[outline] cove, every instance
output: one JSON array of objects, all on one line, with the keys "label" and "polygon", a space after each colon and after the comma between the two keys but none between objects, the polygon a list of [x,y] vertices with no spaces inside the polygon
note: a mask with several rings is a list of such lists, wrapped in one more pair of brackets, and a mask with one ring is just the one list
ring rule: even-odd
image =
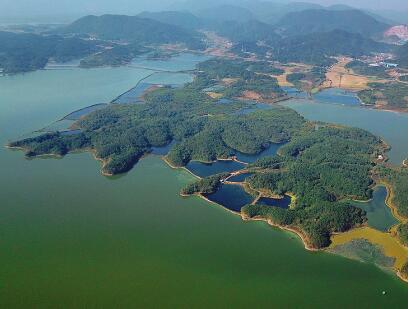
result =
[{"label": "cove", "polygon": [[166,145],[159,147],[152,147],[151,153],[155,155],[158,155],[163,156],[167,155],[170,150],[177,142],[173,140],[173,141]]},{"label": "cove", "polygon": [[208,176],[226,172],[231,172],[241,170],[246,166],[243,164],[235,161],[229,160],[219,160],[212,163],[204,163],[196,161],[192,161],[187,164],[186,167],[193,174],[203,178]]},{"label": "cove", "polygon": [[289,207],[291,203],[291,197],[287,195],[285,195],[282,199],[270,198],[265,197],[261,197],[257,202],[257,204],[262,205],[268,206],[281,208],[285,209],[289,208]]},{"label": "cove", "polygon": [[386,187],[382,186],[379,186],[374,189],[372,201],[371,199],[369,202],[354,202],[353,205],[362,209],[367,212],[368,224],[369,226],[381,231],[387,231],[394,225],[398,223],[398,222],[393,215],[390,208],[386,205],[387,191]]},{"label": "cove", "polygon": [[274,156],[276,154],[280,147],[281,147],[286,143],[271,143],[267,148],[258,154],[252,155],[246,154],[239,152],[238,151],[235,155],[239,161],[247,163],[252,163],[264,157],[270,156]]},{"label": "cove", "polygon": [[254,198],[250,194],[246,193],[242,186],[238,185],[228,184],[224,184],[214,193],[205,196],[208,198],[208,199],[232,211],[240,212],[242,207],[252,202]]},{"label": "cove", "polygon": [[337,104],[349,106],[356,106],[360,105],[360,102],[356,94],[352,92],[337,88],[328,88],[330,89],[325,89],[313,95],[313,99],[318,102],[320,103],[327,104]]},{"label": "cove", "polygon": [[228,177],[228,181],[233,182],[244,182],[246,178],[250,177],[253,174],[249,173],[242,173],[237,175],[236,175],[229,178]]}]

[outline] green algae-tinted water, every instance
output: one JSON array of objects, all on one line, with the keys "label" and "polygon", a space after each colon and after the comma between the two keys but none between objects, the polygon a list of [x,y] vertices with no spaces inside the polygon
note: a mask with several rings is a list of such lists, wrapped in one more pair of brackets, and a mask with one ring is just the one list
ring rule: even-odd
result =
[{"label": "green algae-tinted water", "polygon": [[[245,222],[221,208],[198,198],[183,198],[178,195],[180,188],[194,178],[188,172],[171,170],[158,156],[148,156],[126,175],[112,179],[99,175],[99,164],[88,154],[69,155],[63,159],[47,159],[25,160],[22,153],[0,148],[0,308],[110,308],[114,307],[153,308],[234,308],[309,307],[404,308],[408,295],[408,287],[393,275],[382,271],[374,266],[353,261],[326,253],[313,253],[305,251],[300,240],[293,235],[270,227],[260,222]],[[144,71],[128,68],[115,69],[44,71],[0,79],[0,144],[29,131],[39,128],[72,111],[88,105],[109,100],[134,85],[136,79],[144,75]]]},{"label": "green algae-tinted water", "polygon": [[387,231],[394,225],[398,223],[396,219],[393,215],[391,209],[387,206],[385,202],[387,197],[387,189],[383,186],[379,186],[375,188],[373,194],[373,198],[368,202],[354,202],[353,204],[367,212],[368,224],[370,226],[381,231]]}]

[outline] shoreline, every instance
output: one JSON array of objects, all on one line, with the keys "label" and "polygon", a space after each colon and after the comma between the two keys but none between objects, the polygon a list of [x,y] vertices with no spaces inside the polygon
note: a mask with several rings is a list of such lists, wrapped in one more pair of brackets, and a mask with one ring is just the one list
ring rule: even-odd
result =
[{"label": "shoreline", "polygon": [[392,186],[386,181],[382,179],[377,183],[385,187],[387,191],[387,195],[385,200],[385,204],[390,208],[393,215],[399,222],[398,224],[408,223],[408,218],[406,218],[402,216],[398,213],[398,209],[393,202],[394,194],[394,192]]},{"label": "shoreline", "polygon": [[226,211],[236,215],[240,216],[243,221],[247,222],[256,221],[260,222],[264,222],[273,227],[296,234],[302,241],[305,249],[312,252],[325,251],[324,249],[317,249],[311,246],[310,245],[308,239],[301,230],[294,227],[284,226],[279,225],[272,222],[271,220],[259,217],[250,218],[239,212],[234,211],[227,208],[220,204],[209,199],[201,193],[197,193],[189,195],[178,193],[182,197],[187,197],[196,196],[203,199],[211,204],[216,205],[220,207]]},{"label": "shoreline", "polygon": [[[356,94],[356,98],[358,99],[360,103],[356,106],[348,105],[351,107],[358,107],[373,110],[381,111],[399,114],[408,114],[408,107],[404,109],[405,108],[400,108],[392,109],[379,107],[375,105],[364,104],[359,97],[358,98],[357,91],[354,89],[350,89],[342,87],[337,87],[329,86],[331,87],[318,88],[318,90],[315,94],[316,94],[324,90],[331,89],[339,89],[350,92]],[[297,100],[302,101],[300,100],[305,100],[307,99],[302,99],[294,97],[289,97],[288,99],[277,102],[278,103],[284,102],[290,100],[290,99]],[[313,95],[312,98],[307,100],[313,100]],[[299,91],[303,92],[305,91],[301,90]],[[339,105],[344,105],[342,104],[336,104]],[[320,102],[316,102],[314,103],[318,103]]]},{"label": "shoreline", "polygon": [[264,222],[273,227],[278,228],[285,231],[291,232],[297,235],[302,241],[305,249],[312,252],[325,251],[324,249],[318,249],[311,246],[308,240],[308,239],[301,230],[295,227],[286,226],[282,226],[274,223],[269,219],[261,218],[263,217],[258,217],[250,218],[242,214],[241,213],[241,218],[245,221],[249,222],[252,221],[259,221]]},{"label": "shoreline", "polygon": [[168,159],[167,156],[162,156],[162,160],[171,168],[176,170],[179,169],[183,170],[187,172],[198,179],[202,179],[203,178],[195,174],[188,169],[184,166],[176,166],[171,163]]}]

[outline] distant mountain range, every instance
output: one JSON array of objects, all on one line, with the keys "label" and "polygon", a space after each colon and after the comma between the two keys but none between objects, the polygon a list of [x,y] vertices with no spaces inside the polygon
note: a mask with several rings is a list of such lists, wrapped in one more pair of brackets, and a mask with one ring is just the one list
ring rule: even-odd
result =
[{"label": "distant mountain range", "polygon": [[[271,2],[253,1],[238,1],[225,4],[211,0],[212,6],[207,1],[205,6],[191,6],[190,11],[181,11],[143,12],[136,16],[119,15],[85,16],[67,25],[49,31],[37,36],[12,35],[4,34],[0,37],[0,66],[11,72],[42,68],[49,59],[58,59],[63,60],[87,56],[91,63],[126,63],[144,47],[166,44],[180,43],[191,49],[204,49],[204,36],[200,30],[214,31],[230,40],[234,45],[234,51],[238,53],[254,52],[260,55],[272,55],[272,59],[284,62],[302,62],[325,66],[332,62],[331,56],[341,55],[358,56],[374,52],[391,51],[390,45],[378,42],[384,39],[384,35],[390,37],[386,42],[396,42],[395,37],[404,38],[408,37],[408,27],[391,25],[372,14],[341,5],[323,8],[319,5],[307,3],[276,4]],[[97,59],[93,56],[99,47],[98,39],[112,45],[116,50],[106,52]],[[119,48],[118,43],[134,44],[135,48]],[[399,59],[405,59],[402,48],[398,50]],[[21,68],[18,64],[19,57],[23,59]],[[84,38],[94,40],[80,40]]]},{"label": "distant mountain range", "polygon": [[251,20],[256,19],[255,15],[249,10],[240,6],[230,5],[224,4],[226,5],[221,5],[205,9],[199,10],[194,12],[197,16],[209,22],[216,21],[216,22],[231,21],[240,21],[242,22]]},{"label": "distant mountain range", "polygon": [[190,30],[199,28],[203,26],[203,22],[202,19],[189,12],[173,11],[149,12],[145,11],[136,16],[142,18],[146,18],[158,21],[164,23],[181,27]]},{"label": "distant mountain range", "polygon": [[386,30],[390,27],[389,25],[379,21],[365,13],[358,10],[320,10],[307,10],[289,13],[282,18],[276,25],[276,26],[280,28],[281,33],[287,36],[312,33],[317,32],[326,32],[334,30],[343,30],[352,33],[358,33],[362,35],[371,37]]}]

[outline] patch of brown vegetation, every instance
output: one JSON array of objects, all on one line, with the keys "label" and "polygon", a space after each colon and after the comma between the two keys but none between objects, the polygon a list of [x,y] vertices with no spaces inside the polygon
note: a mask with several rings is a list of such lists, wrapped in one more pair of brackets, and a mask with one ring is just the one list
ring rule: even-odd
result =
[{"label": "patch of brown vegetation", "polygon": [[345,66],[353,59],[346,57],[335,58],[338,62],[330,68],[326,74],[326,81],[323,83],[322,88],[340,88],[353,91],[358,91],[368,89],[368,83],[374,81],[369,78],[370,77],[358,75],[351,70],[346,69]]},{"label": "patch of brown vegetation", "polygon": [[223,84],[227,86],[231,85],[237,82],[238,80],[238,78],[226,78],[222,79]]},{"label": "patch of brown vegetation", "polygon": [[292,64],[277,66],[275,67],[284,70],[284,72],[282,75],[274,76],[278,81],[278,84],[282,87],[291,87],[295,86],[293,84],[288,82],[286,78],[288,74],[303,72],[309,71],[311,68],[311,66],[305,64],[295,63],[290,63]]},{"label": "patch of brown vegetation", "polygon": [[213,92],[207,92],[207,95],[211,97],[213,99],[218,99],[222,97],[223,95],[219,93]]},{"label": "patch of brown vegetation", "polygon": [[261,100],[262,98],[262,96],[258,93],[254,91],[252,91],[246,90],[248,91],[244,91],[242,95],[243,98],[251,100]]}]

